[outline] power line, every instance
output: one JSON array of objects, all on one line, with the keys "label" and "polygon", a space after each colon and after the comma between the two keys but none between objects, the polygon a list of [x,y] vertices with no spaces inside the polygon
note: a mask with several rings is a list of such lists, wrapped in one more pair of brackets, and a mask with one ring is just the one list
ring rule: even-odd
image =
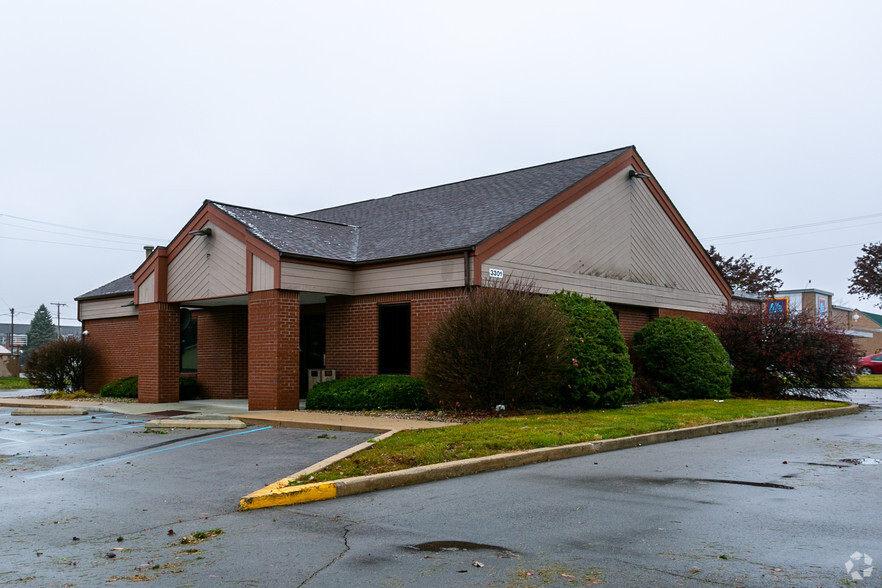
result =
[{"label": "power line", "polygon": [[786,235],[781,235],[764,237],[734,241],[723,244],[727,247],[733,245],[745,243],[750,243],[778,239],[785,239],[827,232],[837,231],[847,229],[851,229],[881,224],[882,221],[876,221],[871,223],[867,223],[846,227],[832,228]]},{"label": "power line", "polygon": [[[34,231],[65,236],[70,236],[75,238],[95,240],[118,243],[125,243],[127,242],[117,239],[113,239],[68,233],[62,232],[23,226],[9,223],[0,222],[0,225],[12,227],[28,231]],[[138,238],[131,237],[133,238],[126,238],[128,241],[137,240],[141,243],[145,242]]]},{"label": "power line", "polygon": [[757,259],[765,259],[786,256],[826,251],[851,247],[861,246],[865,244],[864,242],[859,243],[829,247],[807,250],[785,253],[762,256],[757,256]]},{"label": "power line", "polygon": [[127,238],[157,242],[162,242],[165,240],[159,238],[130,235],[82,228],[73,226],[42,221],[0,213],[0,217],[5,217],[28,222],[80,231],[117,237]]},{"label": "power line", "polygon": [[876,213],[854,217],[809,223],[798,225],[760,230],[726,235],[714,236],[705,238],[705,240],[724,239],[746,236],[750,236],[806,228],[854,221],[857,220],[864,220],[869,218],[882,217],[882,213]]},{"label": "power line", "polygon": [[69,246],[92,248],[101,249],[132,252],[137,250],[134,243],[131,248],[126,248],[104,247],[96,245],[80,244],[76,243],[41,240],[14,237],[0,236],[0,239],[4,239],[37,243],[48,244],[53,244]]}]

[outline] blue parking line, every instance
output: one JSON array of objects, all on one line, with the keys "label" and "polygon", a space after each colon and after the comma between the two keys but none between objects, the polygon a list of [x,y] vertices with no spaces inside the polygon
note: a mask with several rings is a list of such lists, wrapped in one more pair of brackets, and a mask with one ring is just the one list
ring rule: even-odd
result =
[{"label": "blue parking line", "polygon": [[71,425],[63,425],[48,423],[36,422],[32,422],[31,425],[37,425],[52,428],[70,429],[74,430],[83,431],[87,431],[96,430],[93,428],[75,427]]},{"label": "blue parking line", "polygon": [[271,425],[254,429],[246,430],[210,438],[193,441],[174,446],[166,447],[147,452],[117,458],[65,470],[55,471],[30,476],[26,479],[35,479],[74,472],[96,467],[124,461],[131,461],[135,459],[152,455],[176,449],[181,449],[190,446],[211,441],[223,439],[240,435],[271,429]]},{"label": "blue parking line", "polygon": [[47,432],[31,430],[26,428],[18,427],[14,429],[10,428],[0,427],[0,430],[4,430],[13,431],[38,435],[50,436],[55,437],[63,435],[63,433]]}]

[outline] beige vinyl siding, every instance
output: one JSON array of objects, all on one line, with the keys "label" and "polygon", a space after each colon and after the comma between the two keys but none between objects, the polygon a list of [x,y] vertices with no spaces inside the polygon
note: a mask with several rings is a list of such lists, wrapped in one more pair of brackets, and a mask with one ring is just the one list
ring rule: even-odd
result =
[{"label": "beige vinyl siding", "polygon": [[[375,268],[351,270],[285,262],[282,263],[281,282],[282,289],[345,295],[359,295],[455,287],[463,287],[465,280],[462,258],[440,260]],[[474,263],[470,260],[470,273]]]},{"label": "beige vinyl siding", "polygon": [[252,282],[251,287],[252,291],[269,290],[273,289],[274,285],[274,268],[257,256],[252,254]]},{"label": "beige vinyl siding", "polygon": [[642,181],[628,179],[628,170],[624,170],[486,261],[483,268],[485,279],[489,267],[500,269],[508,275],[533,281],[541,291],[552,292],[564,289],[592,296],[607,302],[705,312],[718,309],[725,299],[713,279]]},{"label": "beige vinyl siding", "polygon": [[[498,262],[491,262],[495,264],[486,266],[504,269],[505,276],[534,283],[539,292],[547,294],[563,290],[577,292],[583,295],[593,297],[608,303],[673,309],[698,312],[712,312],[718,310],[725,301],[724,296],[692,292],[673,288],[667,288],[595,276],[587,276],[528,265],[510,263],[504,267]],[[483,285],[492,285],[493,281],[488,278],[485,270],[483,278]]]},{"label": "beige vinyl siding", "polygon": [[285,290],[292,290],[310,292],[319,292],[329,294],[351,295],[353,291],[353,274],[351,270],[287,262],[283,262],[281,266],[281,288]]},{"label": "beige vinyl siding", "polygon": [[84,301],[80,302],[78,312],[80,321],[97,319],[114,318],[137,316],[138,312],[133,303],[135,299],[131,296],[125,297],[113,298],[90,301]]},{"label": "beige vinyl siding", "polygon": [[354,294],[359,295],[456,287],[464,287],[465,277],[462,258],[448,259],[370,269],[359,270],[355,275],[354,284]]},{"label": "beige vinyl siding", "polygon": [[151,303],[156,300],[155,293],[155,273],[151,273],[141,284],[138,289],[138,294],[139,304]]},{"label": "beige vinyl siding", "polygon": [[211,228],[213,234],[209,237],[196,236],[168,264],[168,301],[173,302],[246,294],[246,248],[242,242],[209,221],[201,228]]}]

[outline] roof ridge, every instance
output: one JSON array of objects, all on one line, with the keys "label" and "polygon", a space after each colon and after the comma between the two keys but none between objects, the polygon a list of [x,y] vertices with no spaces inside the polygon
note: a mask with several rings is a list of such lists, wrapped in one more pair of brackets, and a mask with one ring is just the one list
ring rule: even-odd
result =
[{"label": "roof ridge", "polygon": [[[623,152],[629,149],[637,150],[634,145],[630,145],[595,153],[572,157],[536,165],[528,166],[500,172],[478,176],[462,180],[444,183],[394,194],[377,198],[368,199],[315,210],[302,213],[297,216],[309,215],[356,205],[363,205],[369,202],[373,202],[415,194],[421,192],[483,180],[490,178],[512,174],[528,170],[533,170],[587,158],[591,158],[619,151]],[[319,220],[309,217],[305,217],[311,220]]]},{"label": "roof ridge", "polygon": [[217,207],[226,207],[279,216],[304,220],[354,228],[361,228],[357,225],[353,225],[339,222],[302,216],[305,213],[291,214],[243,206],[224,203],[206,199],[205,203],[211,204]]}]

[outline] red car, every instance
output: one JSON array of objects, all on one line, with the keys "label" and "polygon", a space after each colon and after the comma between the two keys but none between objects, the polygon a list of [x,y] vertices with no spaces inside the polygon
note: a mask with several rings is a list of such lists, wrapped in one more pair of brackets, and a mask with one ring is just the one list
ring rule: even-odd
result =
[{"label": "red car", "polygon": [[856,364],[857,373],[865,375],[874,374],[882,374],[882,353],[877,353],[877,354],[861,357]]}]

